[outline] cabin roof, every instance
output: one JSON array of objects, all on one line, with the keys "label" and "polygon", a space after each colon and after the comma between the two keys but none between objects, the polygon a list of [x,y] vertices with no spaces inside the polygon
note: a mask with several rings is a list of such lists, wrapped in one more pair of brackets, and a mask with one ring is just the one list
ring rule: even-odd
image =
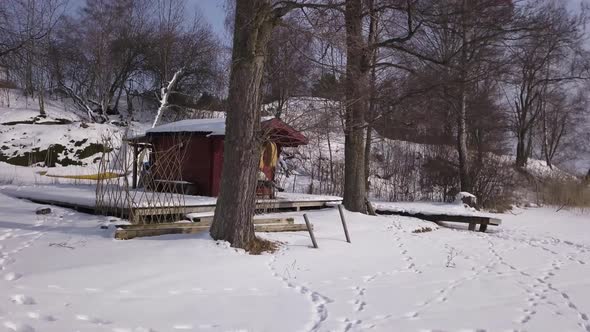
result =
[{"label": "cabin roof", "polygon": [[[211,119],[190,119],[173,122],[161,125],[147,130],[144,135],[130,138],[127,140],[136,143],[149,141],[148,136],[163,135],[174,133],[183,133],[200,134],[208,136],[225,136],[225,118],[213,118]],[[308,143],[308,139],[302,134],[279,119],[272,117],[262,117],[261,124],[262,129],[271,141],[286,146],[293,146],[304,145]]]}]

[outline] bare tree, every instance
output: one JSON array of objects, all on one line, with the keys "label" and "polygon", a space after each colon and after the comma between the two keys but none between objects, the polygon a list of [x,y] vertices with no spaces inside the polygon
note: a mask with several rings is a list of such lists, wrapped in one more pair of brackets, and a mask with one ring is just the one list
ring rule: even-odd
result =
[{"label": "bare tree", "polygon": [[512,119],[511,128],[517,140],[516,153],[516,166],[522,168],[526,165],[527,161],[533,150],[533,140],[534,129],[547,106],[546,97],[555,86],[578,80],[589,78],[587,56],[582,50],[582,42],[584,37],[583,28],[585,21],[585,11],[575,16],[569,14],[564,4],[559,4],[553,1],[539,1],[526,8],[525,23],[529,28],[516,35],[515,42],[510,44],[510,57],[512,61],[512,73],[509,77],[506,96],[511,103]]},{"label": "bare tree", "polygon": [[[562,157],[560,161],[569,161],[564,159],[563,152],[570,152],[572,157],[576,155],[575,147],[580,143],[575,141],[578,134],[578,128],[585,125],[584,118],[587,114],[588,99],[586,95],[584,87],[576,87],[569,83],[570,93],[566,93],[561,87],[556,87],[551,90],[546,92],[540,99],[540,113],[537,127],[538,137],[541,153],[547,165],[551,168],[558,157]],[[576,94],[570,91],[577,89]]]},{"label": "bare tree", "polygon": [[18,51],[30,43],[44,39],[49,33],[62,16],[65,8],[64,1],[58,0],[5,0],[0,3],[0,58],[11,54]]},{"label": "bare tree", "polygon": [[276,107],[273,110],[275,116],[280,117],[289,98],[296,95],[303,95],[307,89],[306,83],[311,71],[311,64],[309,60],[308,61],[312,40],[308,33],[301,33],[302,29],[298,27],[298,22],[293,19],[285,19],[281,25],[274,29],[268,47],[268,60],[265,70],[264,84],[265,88],[265,102],[275,102]]}]

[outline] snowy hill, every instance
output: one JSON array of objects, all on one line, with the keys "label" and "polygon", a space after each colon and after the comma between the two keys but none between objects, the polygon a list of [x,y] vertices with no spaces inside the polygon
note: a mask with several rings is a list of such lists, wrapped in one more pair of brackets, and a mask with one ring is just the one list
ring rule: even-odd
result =
[{"label": "snowy hill", "polygon": [[102,142],[105,138],[128,130],[137,131],[143,130],[147,126],[140,123],[132,122],[129,127],[121,127],[117,121],[103,124],[89,123],[65,100],[47,100],[45,107],[46,116],[40,116],[37,101],[23,96],[13,91],[8,99],[4,98],[0,104],[0,162],[21,166],[45,166],[49,167],[62,166],[87,166],[95,163],[104,149]]}]

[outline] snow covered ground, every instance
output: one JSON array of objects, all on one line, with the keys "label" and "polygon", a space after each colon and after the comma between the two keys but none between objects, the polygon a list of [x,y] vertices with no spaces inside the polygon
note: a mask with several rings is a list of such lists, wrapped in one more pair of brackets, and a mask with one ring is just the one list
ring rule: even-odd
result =
[{"label": "snow covered ground", "polygon": [[[120,241],[112,239],[113,229],[103,230],[98,227],[113,218],[83,214],[54,206],[47,216],[36,216],[35,210],[39,205],[0,194],[0,330],[17,331],[366,331],[590,331],[590,237],[590,215],[547,209],[516,210],[514,214],[501,215],[503,225],[487,233],[469,232],[458,226],[449,229],[406,217],[373,217],[347,213],[352,244],[346,244],[336,209],[309,212],[320,248],[312,250],[307,233],[275,233],[262,236],[283,242],[281,250],[274,254],[251,256],[210,239],[207,234],[166,236]],[[432,227],[434,231],[416,234],[411,231],[426,226]],[[282,214],[295,217],[297,222],[302,222],[300,213]]]}]

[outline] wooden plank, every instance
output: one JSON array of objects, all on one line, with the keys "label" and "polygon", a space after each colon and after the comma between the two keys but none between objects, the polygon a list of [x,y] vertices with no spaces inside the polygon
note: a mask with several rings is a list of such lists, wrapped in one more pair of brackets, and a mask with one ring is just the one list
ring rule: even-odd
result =
[{"label": "wooden plank", "polygon": [[263,224],[294,224],[294,218],[290,217],[288,218],[254,218],[252,222],[256,225]]},{"label": "wooden plank", "polygon": [[[164,224],[136,225],[119,225],[115,233],[115,238],[123,240],[138,237],[145,237],[172,234],[194,234],[206,231],[208,231],[210,227],[209,225],[200,225],[196,223],[168,223]],[[254,227],[256,232],[281,232],[304,231],[308,231],[308,227],[303,224],[280,223],[278,224],[255,224]],[[313,225],[309,226],[313,229]]]},{"label": "wooden plank", "polygon": [[396,215],[412,217],[434,222],[456,222],[465,223],[472,224],[470,223],[480,224],[485,223],[491,225],[498,226],[501,224],[501,220],[496,218],[480,216],[456,215],[452,215],[436,214],[432,215],[420,213],[401,212],[397,211],[381,210],[377,210],[376,213],[384,215]]},{"label": "wooden plank", "polygon": [[[264,224],[260,225],[255,225],[255,232],[282,232],[303,231],[307,231],[308,227],[304,224]],[[310,225],[311,229],[313,229],[313,225]]]},{"label": "wooden plank", "polygon": [[[278,224],[282,223],[289,224],[293,224],[295,219],[291,218],[254,218],[253,221],[254,224]],[[203,217],[193,218],[193,222],[197,224],[204,225],[211,225],[213,218],[213,216],[205,216]]]},{"label": "wooden plank", "polygon": [[[182,228],[205,227],[210,227],[211,222],[187,222],[185,223],[164,223],[142,224],[132,224],[116,225],[117,229],[118,228],[129,230],[142,229],[152,228],[156,229],[169,228]],[[294,225],[294,218],[262,218],[260,219],[254,219],[253,223],[255,226],[260,225]]]},{"label": "wooden plank", "polygon": [[490,218],[489,220],[489,224],[496,226],[502,225],[501,224],[501,219],[495,218]]},{"label": "wooden plank", "polygon": [[[214,203],[209,205],[202,205],[194,206],[188,205],[180,207],[165,208],[159,207],[140,207],[134,208],[136,215],[144,216],[168,214],[187,214],[191,213],[214,212],[215,208]],[[327,206],[330,201],[283,201],[275,200],[277,201],[263,202],[257,202],[256,208],[259,209],[293,210],[297,210],[315,208],[322,208]]]},{"label": "wooden plank", "polygon": [[119,239],[124,240],[131,239],[137,237],[144,237],[164,235],[173,234],[195,234],[210,230],[208,226],[202,226],[200,227],[182,227],[154,228],[132,229],[118,229],[115,233],[115,239]]}]

